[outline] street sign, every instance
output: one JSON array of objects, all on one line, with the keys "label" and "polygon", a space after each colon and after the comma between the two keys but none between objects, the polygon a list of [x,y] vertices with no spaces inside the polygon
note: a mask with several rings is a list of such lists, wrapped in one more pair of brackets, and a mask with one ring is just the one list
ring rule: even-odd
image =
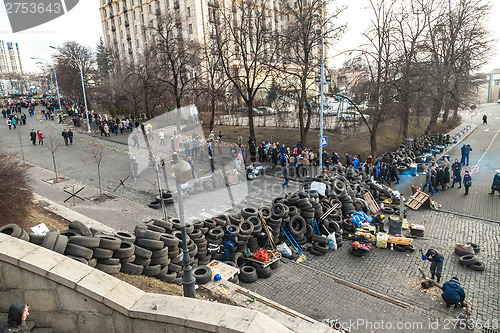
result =
[{"label": "street sign", "polygon": [[326,82],[330,83],[331,81],[331,75],[326,75],[325,80]]},{"label": "street sign", "polygon": [[327,136],[325,136],[321,138],[321,146],[323,147],[327,146]]}]

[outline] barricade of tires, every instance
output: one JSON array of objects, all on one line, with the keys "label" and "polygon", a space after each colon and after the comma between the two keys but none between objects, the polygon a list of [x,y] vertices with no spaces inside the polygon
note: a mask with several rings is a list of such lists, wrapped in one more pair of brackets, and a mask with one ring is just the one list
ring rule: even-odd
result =
[{"label": "barricade of tires", "polygon": [[480,253],[480,247],[474,243],[469,242],[465,244],[455,244],[455,254],[460,255],[459,262],[460,264],[465,266],[470,269],[476,271],[484,271],[485,267],[484,263],[477,258],[477,254]]}]

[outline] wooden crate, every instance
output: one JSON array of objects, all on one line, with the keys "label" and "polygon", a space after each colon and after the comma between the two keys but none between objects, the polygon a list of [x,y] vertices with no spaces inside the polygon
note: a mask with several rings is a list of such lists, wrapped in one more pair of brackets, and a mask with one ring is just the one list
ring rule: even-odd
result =
[{"label": "wooden crate", "polygon": [[415,194],[411,196],[407,202],[405,202],[405,205],[413,210],[418,210],[425,202],[429,200],[429,195],[419,190],[417,190]]},{"label": "wooden crate", "polygon": [[235,277],[234,276],[240,272],[240,269],[229,265],[217,260],[212,260],[207,266],[211,268],[212,272],[212,278],[216,274],[220,274],[223,280],[228,280]]},{"label": "wooden crate", "polygon": [[372,214],[376,214],[380,211],[380,207],[377,204],[375,200],[370,192],[366,192],[363,196],[364,199],[367,203]]}]

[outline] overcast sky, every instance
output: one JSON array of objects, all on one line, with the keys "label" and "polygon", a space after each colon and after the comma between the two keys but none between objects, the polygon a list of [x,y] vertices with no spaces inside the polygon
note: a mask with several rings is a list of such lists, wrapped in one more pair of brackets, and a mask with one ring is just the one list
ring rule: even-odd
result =
[{"label": "overcast sky", "polygon": [[[66,41],[73,40],[93,48],[99,43],[99,39],[102,35],[98,0],[80,0],[76,7],[64,15],[40,26],[21,32],[12,34],[5,7],[0,4],[0,40],[17,42],[20,47],[22,60],[25,71],[39,71],[38,67],[30,57],[37,57],[51,60],[51,56],[55,51],[48,45],[59,46]],[[370,23],[371,12],[368,8],[368,0],[335,0],[340,5],[348,5],[347,10],[339,17],[342,23],[347,23],[347,32],[331,49],[329,55],[329,61],[330,67],[339,67],[345,59],[344,55],[336,56],[340,52],[356,48],[362,41],[360,34],[366,30]],[[494,31],[493,38],[500,38],[498,20],[500,16],[500,1],[493,0],[493,9],[490,17],[496,20],[490,19],[486,26]],[[490,63],[482,70],[487,71],[500,68],[500,41],[496,41],[495,46],[496,54]]]}]

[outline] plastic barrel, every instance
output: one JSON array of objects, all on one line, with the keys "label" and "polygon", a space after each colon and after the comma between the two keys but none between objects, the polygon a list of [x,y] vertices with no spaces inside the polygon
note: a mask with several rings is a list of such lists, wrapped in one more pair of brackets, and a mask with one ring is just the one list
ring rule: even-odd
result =
[{"label": "plastic barrel", "polygon": [[394,216],[389,216],[389,234],[394,235],[401,235],[402,231],[402,220],[400,220],[399,216],[393,215]]}]

